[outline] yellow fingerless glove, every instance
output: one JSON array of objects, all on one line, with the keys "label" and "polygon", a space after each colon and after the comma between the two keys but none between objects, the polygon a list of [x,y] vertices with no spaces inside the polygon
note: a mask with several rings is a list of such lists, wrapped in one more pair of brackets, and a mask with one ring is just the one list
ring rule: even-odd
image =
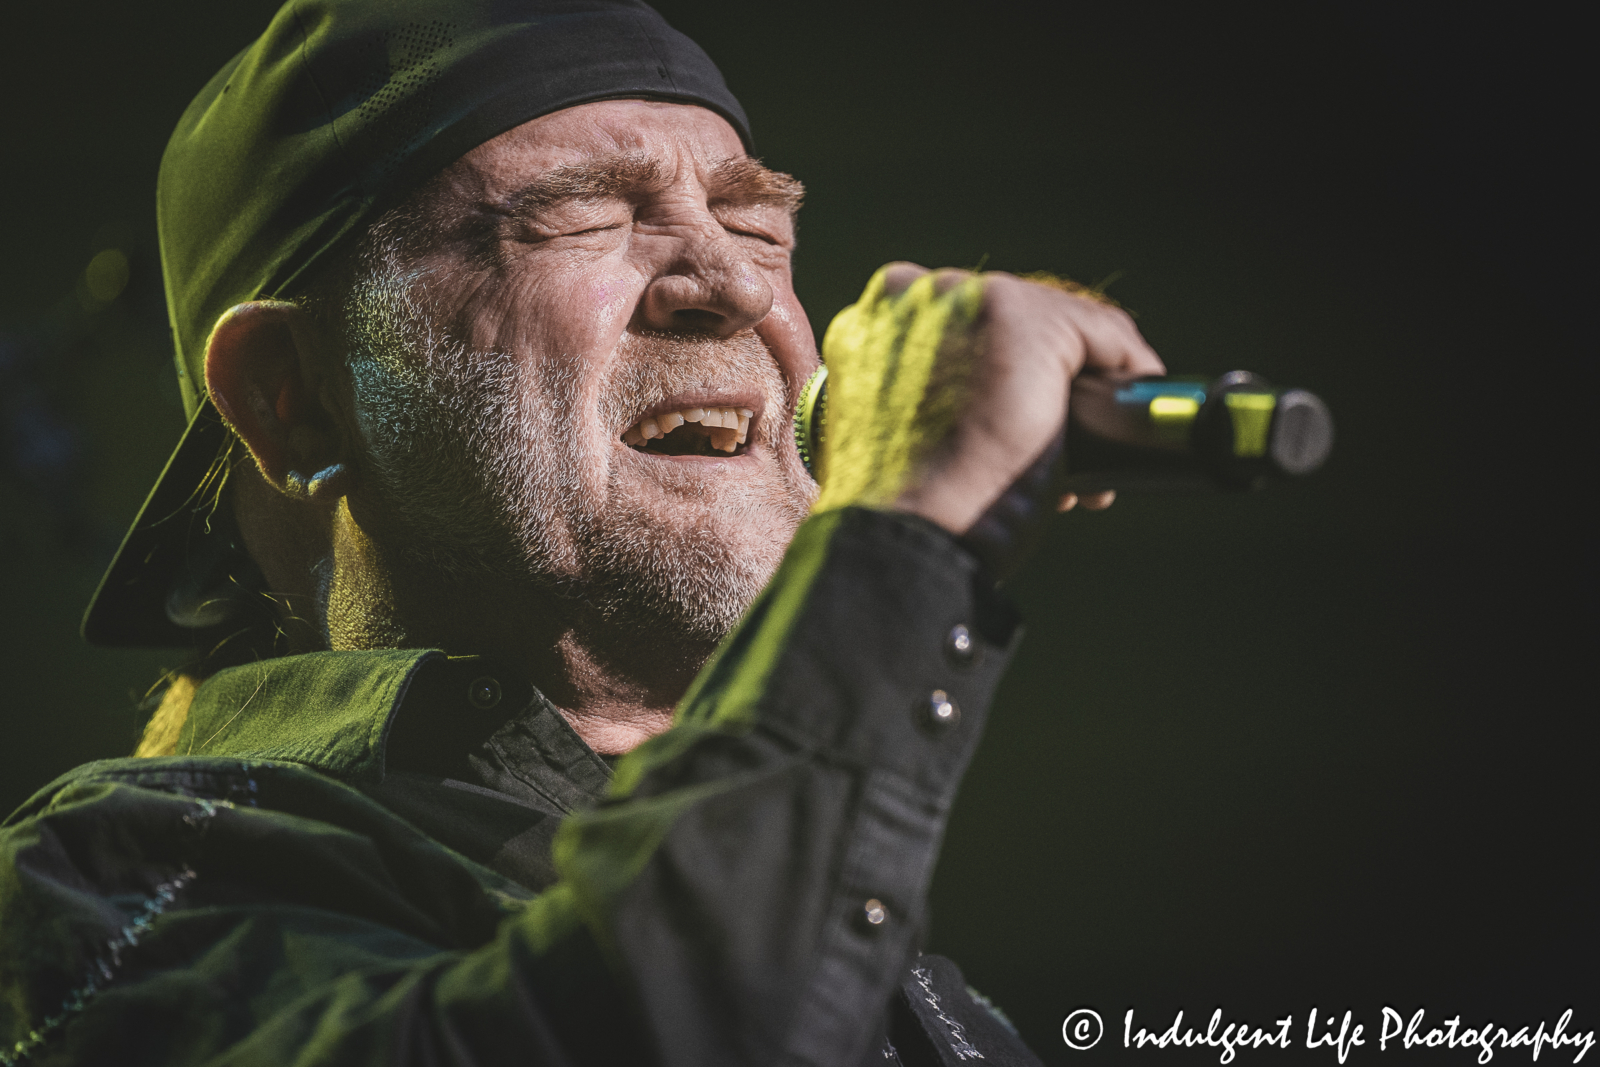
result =
[{"label": "yellow fingerless glove", "polygon": [[935,290],[935,274],[924,274],[899,295],[885,294],[886,267],[875,272],[858,301],[837,314],[824,337],[823,358],[828,368],[826,434],[818,461],[822,490],[812,510],[816,513],[853,505],[880,508],[891,507],[932,451],[949,436],[964,401],[971,364],[970,352],[963,341],[982,304],[984,280],[975,274],[941,294]]}]

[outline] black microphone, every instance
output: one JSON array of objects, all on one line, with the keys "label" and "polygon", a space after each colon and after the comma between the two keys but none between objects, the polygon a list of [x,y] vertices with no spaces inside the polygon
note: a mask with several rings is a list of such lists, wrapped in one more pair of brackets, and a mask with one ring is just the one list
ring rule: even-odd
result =
[{"label": "black microphone", "polygon": [[[1277,390],[1260,375],[1234,370],[1212,381],[1187,377],[1142,377],[1084,374],[1074,381],[1069,408],[1064,491],[1090,493],[1108,490],[1165,491],[1208,487],[1227,490],[1256,489],[1275,478],[1307,476],[1325,463],[1333,444],[1333,419],[1324,401],[1304,389]],[[815,478],[819,447],[826,436],[826,367],[820,368],[806,384],[795,409],[794,432],[801,457]]]},{"label": "black microphone", "polygon": [[1074,380],[1069,406],[1065,490],[1082,493],[1110,490],[1158,491],[1210,487],[1227,490],[1257,489],[1275,479],[1306,476],[1322,466],[1332,450],[1334,430],[1331,412],[1319,397],[1303,389],[1278,390],[1260,375],[1236,369],[1208,383],[1204,379],[1180,377],[1134,378],[1086,374]]}]

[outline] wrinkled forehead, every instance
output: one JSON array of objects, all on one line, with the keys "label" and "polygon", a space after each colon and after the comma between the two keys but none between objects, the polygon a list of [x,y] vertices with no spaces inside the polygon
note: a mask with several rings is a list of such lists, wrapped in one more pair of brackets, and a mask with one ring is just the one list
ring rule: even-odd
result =
[{"label": "wrinkled forehead", "polygon": [[728,121],[711,110],[693,105],[645,100],[607,100],[570,107],[526,122],[468,151],[441,176],[460,193],[510,208],[533,209],[556,199],[582,196],[645,195],[677,185],[694,185],[710,194],[770,201],[786,199],[783,179],[747,155],[739,135]]}]

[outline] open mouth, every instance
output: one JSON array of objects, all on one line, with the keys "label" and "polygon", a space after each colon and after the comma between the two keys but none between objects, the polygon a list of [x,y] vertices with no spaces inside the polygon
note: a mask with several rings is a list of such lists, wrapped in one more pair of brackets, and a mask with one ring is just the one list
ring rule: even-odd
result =
[{"label": "open mouth", "polygon": [[754,413],[752,409],[745,407],[690,406],[682,409],[654,414],[640,420],[622,435],[622,441],[636,451],[655,455],[724,457],[741,454],[748,449],[749,432]]}]

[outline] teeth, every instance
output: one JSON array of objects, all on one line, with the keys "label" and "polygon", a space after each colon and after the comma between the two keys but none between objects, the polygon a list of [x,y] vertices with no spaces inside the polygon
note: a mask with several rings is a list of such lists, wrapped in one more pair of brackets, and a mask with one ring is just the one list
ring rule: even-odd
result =
[{"label": "teeth", "polygon": [[697,423],[706,428],[713,448],[730,453],[747,441],[749,428],[754,412],[748,408],[689,407],[680,411],[668,412],[645,418],[622,434],[624,443],[634,447],[642,446],[648,440],[665,436],[686,423]]}]

